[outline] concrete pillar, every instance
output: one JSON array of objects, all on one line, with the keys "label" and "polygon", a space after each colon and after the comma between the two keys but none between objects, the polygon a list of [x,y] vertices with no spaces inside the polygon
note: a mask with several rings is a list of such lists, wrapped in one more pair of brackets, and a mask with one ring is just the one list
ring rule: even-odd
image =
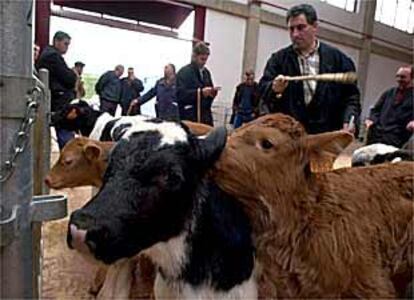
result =
[{"label": "concrete pillar", "polygon": [[372,38],[376,6],[376,0],[372,0],[370,1],[361,1],[361,10],[364,14],[363,33],[362,47],[359,51],[358,64],[358,84],[360,88],[361,96],[361,106],[364,107],[365,94],[367,81],[368,71],[371,51],[372,43]]},{"label": "concrete pillar", "polygon": [[[9,236],[15,236],[0,246],[0,299],[12,299],[33,298],[38,296],[37,290],[38,284],[32,280],[33,262],[30,203],[32,199],[32,149],[29,135],[28,142],[24,151],[20,153],[15,161],[15,168],[10,177],[4,177],[0,185],[0,219],[2,224],[0,234],[0,239]],[[33,87],[32,72],[32,52],[33,48],[32,33],[32,15],[33,1],[1,0],[0,5],[0,141],[0,167],[4,166],[6,161],[10,159],[16,135],[19,129],[26,111],[27,91]],[[7,220],[17,220],[13,229],[14,235],[9,234],[12,228],[5,228],[4,224],[10,222]],[[13,219],[13,211],[17,213]]]},{"label": "concrete pillar", "polygon": [[253,1],[249,1],[249,15],[247,19],[245,37],[243,56],[243,74],[246,69],[251,69],[255,70],[256,66],[257,55],[258,49],[258,42],[260,26],[260,14],[261,12],[260,3]]}]

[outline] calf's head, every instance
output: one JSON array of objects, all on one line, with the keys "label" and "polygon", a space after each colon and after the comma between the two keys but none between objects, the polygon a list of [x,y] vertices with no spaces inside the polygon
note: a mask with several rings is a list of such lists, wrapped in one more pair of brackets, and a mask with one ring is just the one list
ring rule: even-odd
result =
[{"label": "calf's head", "polygon": [[352,135],[342,131],[311,135],[307,135],[301,125],[291,117],[281,114],[274,114],[264,116],[242,127],[234,132],[229,139],[220,159],[216,164],[212,173],[219,186],[249,206],[247,213],[253,213],[253,221],[257,212],[270,207],[275,207],[275,203],[269,202],[287,201],[292,201],[295,197],[299,198],[315,175],[311,171],[311,163],[334,158],[353,140]]},{"label": "calf's head", "polygon": [[45,179],[45,183],[51,188],[57,189],[91,185],[96,186],[101,186],[104,170],[106,169],[109,153],[114,144],[113,142],[102,142],[83,137],[79,137],[68,142],[62,150],[57,161],[49,172]]},{"label": "calf's head", "polygon": [[226,142],[226,131],[221,128],[212,132],[204,139],[198,139],[180,124],[168,122],[154,124],[130,129],[113,149],[105,175],[102,188],[94,198],[82,208],[71,215],[67,238],[68,246],[93,255],[97,259],[109,264],[120,258],[132,256],[158,242],[165,241],[180,234],[186,221],[186,217],[191,213],[194,193],[208,167],[218,158]]},{"label": "calf's head", "polygon": [[51,125],[68,130],[78,132],[85,136],[89,136],[95,124],[97,118],[102,112],[94,110],[86,101],[76,99],[69,103],[63,106],[63,108],[52,115],[51,121]]}]

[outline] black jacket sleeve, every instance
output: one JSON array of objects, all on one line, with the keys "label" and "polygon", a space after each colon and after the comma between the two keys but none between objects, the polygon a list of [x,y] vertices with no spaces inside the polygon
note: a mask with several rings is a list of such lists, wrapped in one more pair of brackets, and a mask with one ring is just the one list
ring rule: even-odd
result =
[{"label": "black jacket sleeve", "polygon": [[[267,113],[270,111],[281,111],[281,105],[285,99],[285,94],[282,95],[282,98],[277,99],[275,93],[272,89],[272,83],[275,77],[279,75],[287,75],[283,74],[282,63],[282,58],[280,53],[274,53],[268,60],[262,77],[259,82],[259,86],[258,87],[261,99],[260,108],[261,113]],[[269,109],[271,105],[272,109]]]},{"label": "black jacket sleeve", "polygon": [[49,67],[49,69],[52,74],[56,77],[57,81],[61,84],[67,89],[74,89],[76,84],[77,76],[75,72],[69,68],[67,66],[65,62],[61,56],[56,53],[55,53],[47,57],[45,64],[46,63]]},{"label": "black jacket sleeve", "polygon": [[101,92],[104,86],[105,86],[109,79],[109,72],[106,72],[100,77],[95,85],[95,91],[99,96]]},{"label": "black jacket sleeve", "polygon": [[388,91],[387,91],[383,93],[379,99],[372,108],[371,107],[369,118],[367,118],[375,123],[377,122],[380,116],[382,108],[387,97],[387,95]]},{"label": "black jacket sleeve", "polygon": [[132,85],[135,90],[137,93],[137,94],[141,93],[144,89],[144,87],[142,81],[138,79],[134,79],[136,80],[133,80]]}]

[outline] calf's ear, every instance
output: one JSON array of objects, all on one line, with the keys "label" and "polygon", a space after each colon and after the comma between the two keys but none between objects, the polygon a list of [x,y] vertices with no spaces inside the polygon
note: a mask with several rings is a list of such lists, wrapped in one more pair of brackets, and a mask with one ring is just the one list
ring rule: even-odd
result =
[{"label": "calf's ear", "polygon": [[353,141],[353,137],[350,133],[343,131],[334,131],[325,133],[312,135],[308,135],[305,139],[305,143],[310,157],[311,167],[313,171],[328,171],[333,168],[333,164],[335,160],[344,149]]},{"label": "calf's ear", "polygon": [[92,143],[88,143],[83,147],[83,151],[86,158],[90,161],[94,161],[98,159],[99,159],[100,155],[101,155],[102,151],[101,147],[97,145]]},{"label": "calf's ear", "polygon": [[196,143],[194,151],[195,159],[196,160],[207,166],[214,163],[218,159],[226,144],[227,138],[227,130],[223,127],[219,127],[212,130],[205,138],[201,138],[197,139],[197,143]]}]

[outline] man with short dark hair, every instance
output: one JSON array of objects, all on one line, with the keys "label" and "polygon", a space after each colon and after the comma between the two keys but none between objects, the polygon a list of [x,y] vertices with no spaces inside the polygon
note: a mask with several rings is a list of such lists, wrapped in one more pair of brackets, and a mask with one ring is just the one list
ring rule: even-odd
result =
[{"label": "man with short dark hair", "polygon": [[412,66],[402,66],[397,71],[396,76],[397,86],[389,89],[383,93],[378,101],[371,109],[369,118],[364,122],[368,130],[367,140],[367,144],[382,143],[398,147],[402,147],[408,140],[414,131],[414,108],[413,85],[413,79],[414,75]]},{"label": "man with short dark hair", "polygon": [[121,98],[120,102],[122,110],[122,115],[127,115],[128,111],[130,115],[136,115],[141,113],[139,105],[132,106],[130,110],[129,109],[133,100],[137,100],[140,96],[140,93],[145,89],[141,80],[135,77],[134,71],[134,67],[129,67],[127,71],[127,77],[121,79]]},{"label": "man with short dark hair", "polygon": [[114,116],[116,111],[117,105],[120,104],[121,90],[121,83],[120,78],[124,71],[124,65],[117,65],[113,71],[108,71],[101,76],[98,80],[95,86],[95,92],[99,95],[100,99],[100,110],[108,113]]},{"label": "man with short dark hair", "polygon": [[[66,104],[76,97],[74,92],[77,76],[75,72],[67,66],[62,55],[66,53],[70,44],[71,38],[67,33],[58,30],[53,37],[53,45],[45,47],[38,59],[36,63],[36,69],[38,70],[42,68],[49,70],[49,84],[51,92],[51,111],[55,112],[61,109]],[[74,137],[74,133],[60,128],[55,127],[59,147],[61,150],[67,142]]]},{"label": "man with short dark hair", "polygon": [[177,90],[177,101],[179,108],[179,112],[181,120],[187,120],[204,123],[213,126],[213,121],[211,109],[212,103],[220,88],[214,87],[210,72],[205,66],[209,56],[210,52],[208,45],[202,42],[198,42],[194,47],[192,53],[192,59],[191,63],[181,68],[177,74],[176,78]]},{"label": "man with short dark hair", "polygon": [[356,84],[343,84],[332,82],[298,81],[288,82],[283,76],[313,75],[325,73],[355,72],[355,66],[351,59],[337,49],[318,40],[316,36],[318,27],[317,14],[311,5],[303,4],[292,7],[287,13],[287,23],[292,43],[293,44],[273,54],[269,59],[259,85],[262,98],[261,108],[263,113],[276,112],[281,112],[292,116],[303,124],[308,133],[318,133],[343,129],[355,133],[355,127],[358,123],[360,112],[360,94]]}]

